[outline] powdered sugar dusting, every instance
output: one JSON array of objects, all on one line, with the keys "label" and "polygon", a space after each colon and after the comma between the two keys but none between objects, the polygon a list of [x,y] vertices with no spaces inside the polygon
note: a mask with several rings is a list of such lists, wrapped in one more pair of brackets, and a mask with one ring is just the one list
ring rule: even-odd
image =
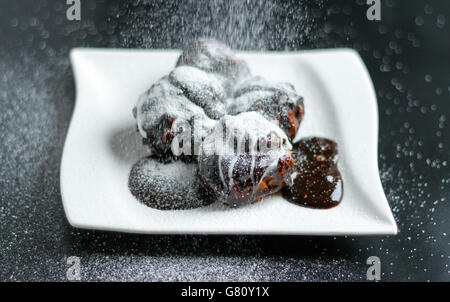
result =
[{"label": "powdered sugar dusting", "polygon": [[153,208],[170,210],[194,208],[206,205],[212,202],[204,192],[198,174],[197,163],[187,164],[180,161],[176,161],[169,163],[162,163],[153,158],[144,158],[136,163],[130,172],[129,187],[133,195],[145,204]]}]

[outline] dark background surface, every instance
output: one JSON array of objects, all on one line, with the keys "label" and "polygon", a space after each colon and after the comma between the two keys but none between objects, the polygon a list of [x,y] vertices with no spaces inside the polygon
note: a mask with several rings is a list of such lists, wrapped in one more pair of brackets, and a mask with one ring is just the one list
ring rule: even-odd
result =
[{"label": "dark background surface", "polygon": [[[373,255],[381,258],[383,281],[423,281],[450,280],[449,205],[450,192],[449,139],[448,123],[450,108],[450,1],[420,1],[382,0],[382,21],[372,22],[366,20],[366,1],[289,1],[190,1],[82,1],[82,21],[67,21],[65,0],[49,1],[0,1],[0,280],[66,280],[67,256],[81,256],[82,280],[303,281],[349,281],[366,279],[366,259]],[[74,82],[68,59],[68,51],[75,46],[108,47],[179,48],[188,41],[200,36],[214,36],[239,49],[268,50],[294,50],[312,48],[351,47],[359,51],[371,74],[378,96],[380,119],[379,168],[384,189],[400,229],[398,236],[385,237],[213,236],[149,236],[78,230],[71,227],[64,216],[59,187],[59,171],[62,149],[74,103]]]}]

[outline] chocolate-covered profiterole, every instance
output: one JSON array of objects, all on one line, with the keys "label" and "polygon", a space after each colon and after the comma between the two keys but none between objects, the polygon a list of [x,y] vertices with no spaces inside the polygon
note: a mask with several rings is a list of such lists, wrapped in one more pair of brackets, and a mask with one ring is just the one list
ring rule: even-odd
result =
[{"label": "chocolate-covered profiterole", "polygon": [[234,91],[233,87],[242,80],[250,76],[250,70],[246,62],[238,58],[232,50],[226,45],[214,39],[208,38],[200,38],[185,47],[177,62],[176,67],[186,65],[195,67],[211,74],[214,74],[222,79],[225,88],[229,96]]},{"label": "chocolate-covered profiterole", "polygon": [[284,186],[290,183],[290,177],[293,167],[293,160],[290,153],[291,145],[285,133],[276,125],[270,122],[258,113],[254,112],[247,112],[234,116],[224,116],[216,125],[210,135],[206,137],[200,147],[199,164],[199,174],[204,182],[212,191],[216,199],[231,207],[237,207],[259,200],[264,196],[277,192]]},{"label": "chocolate-covered profiterole", "polygon": [[185,92],[180,88],[173,85],[170,81],[167,75],[151,86],[151,88],[142,95],[140,97],[136,105],[133,110],[133,114],[137,121],[137,126],[139,131],[143,138],[143,143],[149,145],[152,154],[167,161],[172,156],[171,143],[175,136],[182,134],[183,128],[177,125],[187,123],[195,117],[199,121],[203,121],[203,124],[214,124],[213,120],[207,116],[203,108],[190,101],[185,95]]},{"label": "chocolate-covered profiterole", "polygon": [[205,113],[209,118],[218,119],[225,115],[226,111],[225,105],[226,93],[221,81],[214,74],[209,74],[197,68],[189,66],[181,66],[174,69],[169,75],[169,81],[175,86],[181,89],[190,101],[204,109]]},{"label": "chocolate-covered profiterole", "polygon": [[295,171],[292,175],[293,185],[282,190],[282,193],[285,198],[294,203],[313,208],[324,209],[335,207],[341,202],[343,195],[343,183],[342,178],[337,166],[338,152],[337,145],[334,141],[323,138],[314,137],[303,139],[294,145],[292,153],[294,158],[295,167]]},{"label": "chocolate-covered profiterole", "polygon": [[283,82],[272,82],[259,76],[255,76],[245,80],[235,87],[234,98],[227,106],[227,112],[232,115],[248,111],[257,111],[270,121],[277,121],[278,124],[285,132],[292,141],[295,138],[304,115],[304,106],[303,97],[298,94],[292,84]]},{"label": "chocolate-covered profiterole", "polygon": [[206,190],[198,176],[198,170],[197,163],[190,164],[179,161],[175,161],[168,163],[162,163],[156,158],[148,157],[142,159],[135,163],[131,170],[128,183],[131,193],[141,202],[150,207],[163,210],[190,209],[205,206],[213,202],[212,196]]}]

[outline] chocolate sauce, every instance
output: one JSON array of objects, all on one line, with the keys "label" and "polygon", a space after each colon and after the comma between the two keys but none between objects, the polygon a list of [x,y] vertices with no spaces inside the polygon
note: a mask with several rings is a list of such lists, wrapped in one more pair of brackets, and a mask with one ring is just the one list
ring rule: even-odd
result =
[{"label": "chocolate sauce", "polygon": [[343,183],[342,178],[337,166],[338,152],[337,144],[333,141],[325,138],[312,137],[303,139],[294,145],[292,152],[295,164],[295,171],[292,176],[293,181],[293,185],[282,190],[283,196],[291,202],[308,207],[322,209],[328,209],[336,206],[341,202],[343,195]]}]

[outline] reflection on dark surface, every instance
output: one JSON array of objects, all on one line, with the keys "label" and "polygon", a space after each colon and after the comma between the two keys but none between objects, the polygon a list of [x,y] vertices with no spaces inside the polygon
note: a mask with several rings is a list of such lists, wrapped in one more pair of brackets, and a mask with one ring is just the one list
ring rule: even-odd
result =
[{"label": "reflection on dark surface", "polygon": [[[173,2],[154,1],[148,2],[82,1],[82,21],[70,22],[65,19],[65,1],[42,1],[2,1],[0,5],[0,92],[0,146],[1,150],[0,191],[0,244],[2,248],[0,280],[64,280],[67,267],[65,258],[72,255],[81,257],[84,280],[365,280],[367,267],[365,260],[370,256],[379,256],[382,264],[382,280],[449,280],[448,258],[450,253],[448,234],[450,227],[448,219],[450,191],[448,122],[450,107],[449,98],[450,26],[448,1],[382,1],[382,21],[370,23],[366,18],[366,1],[292,1],[280,3],[276,1],[212,1]],[[59,166],[64,139],[73,107],[74,89],[68,58],[68,51],[74,46],[108,47],[180,47],[193,38],[205,35],[214,36],[240,49],[267,49],[290,50],[325,47],[350,47],[358,50],[369,70],[378,95],[380,122],[380,150],[379,163],[383,185],[400,230],[399,236],[389,237],[363,237],[213,236],[148,236],[77,230],[70,227],[64,216],[59,189]]]}]

